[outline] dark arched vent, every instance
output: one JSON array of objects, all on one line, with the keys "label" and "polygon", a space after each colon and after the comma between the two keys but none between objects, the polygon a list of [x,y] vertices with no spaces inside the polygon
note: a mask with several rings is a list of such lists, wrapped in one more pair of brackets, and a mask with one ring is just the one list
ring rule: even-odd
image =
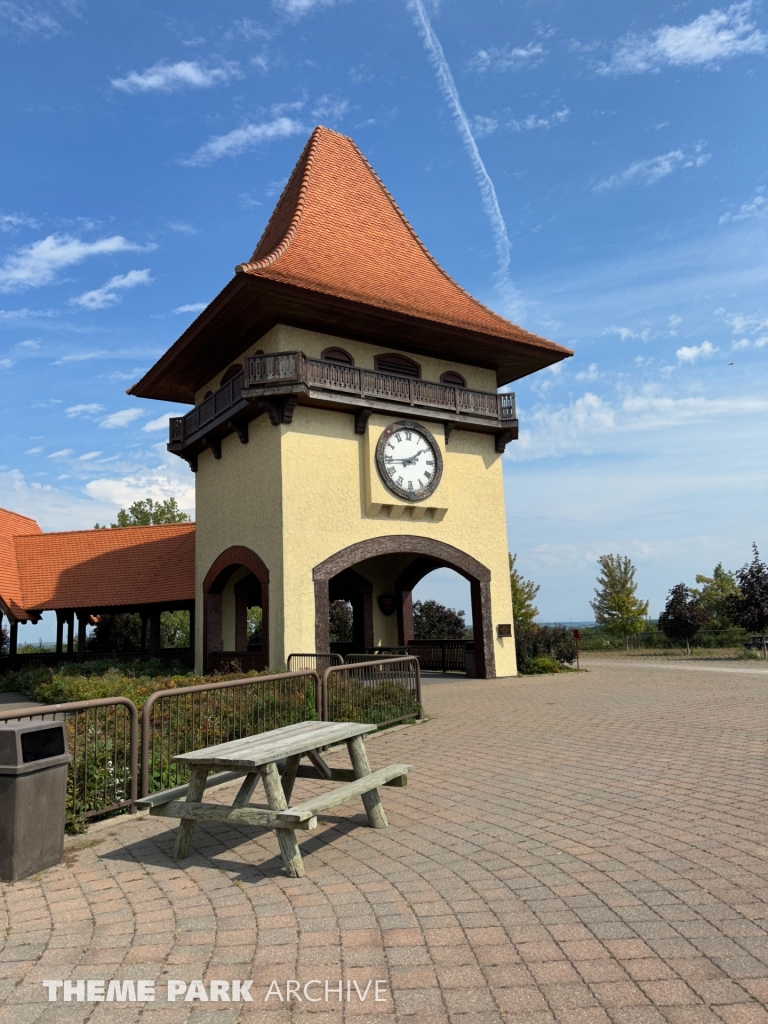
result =
[{"label": "dark arched vent", "polygon": [[466,387],[466,380],[462,375],[454,371],[447,371],[440,376],[440,383],[451,386]]},{"label": "dark arched vent", "polygon": [[220,384],[222,387],[243,370],[242,364],[237,363],[231,365],[222,376]]},{"label": "dark arched vent", "polygon": [[331,347],[324,350],[321,356],[322,360],[338,364],[350,366],[354,366],[354,360],[350,354],[344,349],[337,347]]},{"label": "dark arched vent", "polygon": [[375,356],[375,367],[378,372],[417,379],[421,378],[421,368],[417,363],[406,356],[396,353]]}]

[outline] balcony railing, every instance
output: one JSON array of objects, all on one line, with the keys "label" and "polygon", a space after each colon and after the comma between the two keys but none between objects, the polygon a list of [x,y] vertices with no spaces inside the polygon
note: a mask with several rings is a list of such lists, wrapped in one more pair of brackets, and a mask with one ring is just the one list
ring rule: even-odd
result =
[{"label": "balcony railing", "polygon": [[470,418],[476,423],[484,421],[490,428],[503,429],[516,421],[515,395],[510,393],[500,394],[395,375],[308,358],[299,351],[247,357],[244,369],[185,416],[170,419],[170,443],[177,446],[203,431],[243,401],[257,401],[261,395],[302,392],[311,400],[335,396],[346,404],[388,406],[439,411],[444,417]]}]

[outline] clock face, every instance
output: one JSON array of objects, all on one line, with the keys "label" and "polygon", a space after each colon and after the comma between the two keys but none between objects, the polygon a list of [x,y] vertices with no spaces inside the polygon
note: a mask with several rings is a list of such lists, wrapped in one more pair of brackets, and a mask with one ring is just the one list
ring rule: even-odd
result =
[{"label": "clock face", "polygon": [[426,428],[409,421],[401,421],[391,425],[384,430],[377,444],[376,460],[379,473],[386,487],[399,498],[411,501],[420,501],[431,495],[438,485],[442,471],[442,458],[438,447],[432,435]]}]

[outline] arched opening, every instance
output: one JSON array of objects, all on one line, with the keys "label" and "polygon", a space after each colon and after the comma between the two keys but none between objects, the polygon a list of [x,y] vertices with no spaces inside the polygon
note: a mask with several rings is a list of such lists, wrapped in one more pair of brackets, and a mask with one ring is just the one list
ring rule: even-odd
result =
[{"label": "arched opening", "polygon": [[475,674],[479,677],[494,677],[495,666],[490,588],[490,570],[480,562],[453,546],[427,538],[414,536],[392,536],[376,538],[349,546],[318,565],[313,571],[316,616],[315,625],[316,650],[321,653],[329,650],[329,601],[341,598],[348,599],[353,606],[355,641],[358,650],[382,646],[403,646],[414,639],[413,608],[413,590],[424,577],[442,566],[452,569],[469,582],[474,636]]},{"label": "arched opening", "polygon": [[354,366],[354,360],[350,354],[344,349],[337,347],[331,347],[325,349],[320,356],[323,361],[349,366]]},{"label": "arched opening", "polygon": [[466,387],[466,380],[460,373],[453,371],[447,371],[442,374],[439,382],[445,385],[456,386],[464,388]]},{"label": "arched opening", "polygon": [[[261,670],[269,665],[269,572],[263,561],[256,553],[245,547],[235,546],[227,549],[214,561],[203,582],[203,660],[205,673],[230,669],[247,671],[253,669]],[[261,643],[249,643],[249,610],[261,608]]]},{"label": "arched opening", "polygon": [[241,372],[243,368],[241,363],[234,363],[223,373],[220,384],[221,388]]}]

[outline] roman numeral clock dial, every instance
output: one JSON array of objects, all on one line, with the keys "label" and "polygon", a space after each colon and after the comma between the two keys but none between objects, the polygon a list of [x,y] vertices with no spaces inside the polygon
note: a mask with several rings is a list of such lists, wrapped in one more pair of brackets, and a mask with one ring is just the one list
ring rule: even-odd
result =
[{"label": "roman numeral clock dial", "polygon": [[415,502],[422,501],[434,492],[441,477],[443,465],[439,448],[430,432],[425,428],[410,421],[401,421],[392,424],[383,431],[376,448],[376,461],[379,474],[386,487],[399,498]]}]

